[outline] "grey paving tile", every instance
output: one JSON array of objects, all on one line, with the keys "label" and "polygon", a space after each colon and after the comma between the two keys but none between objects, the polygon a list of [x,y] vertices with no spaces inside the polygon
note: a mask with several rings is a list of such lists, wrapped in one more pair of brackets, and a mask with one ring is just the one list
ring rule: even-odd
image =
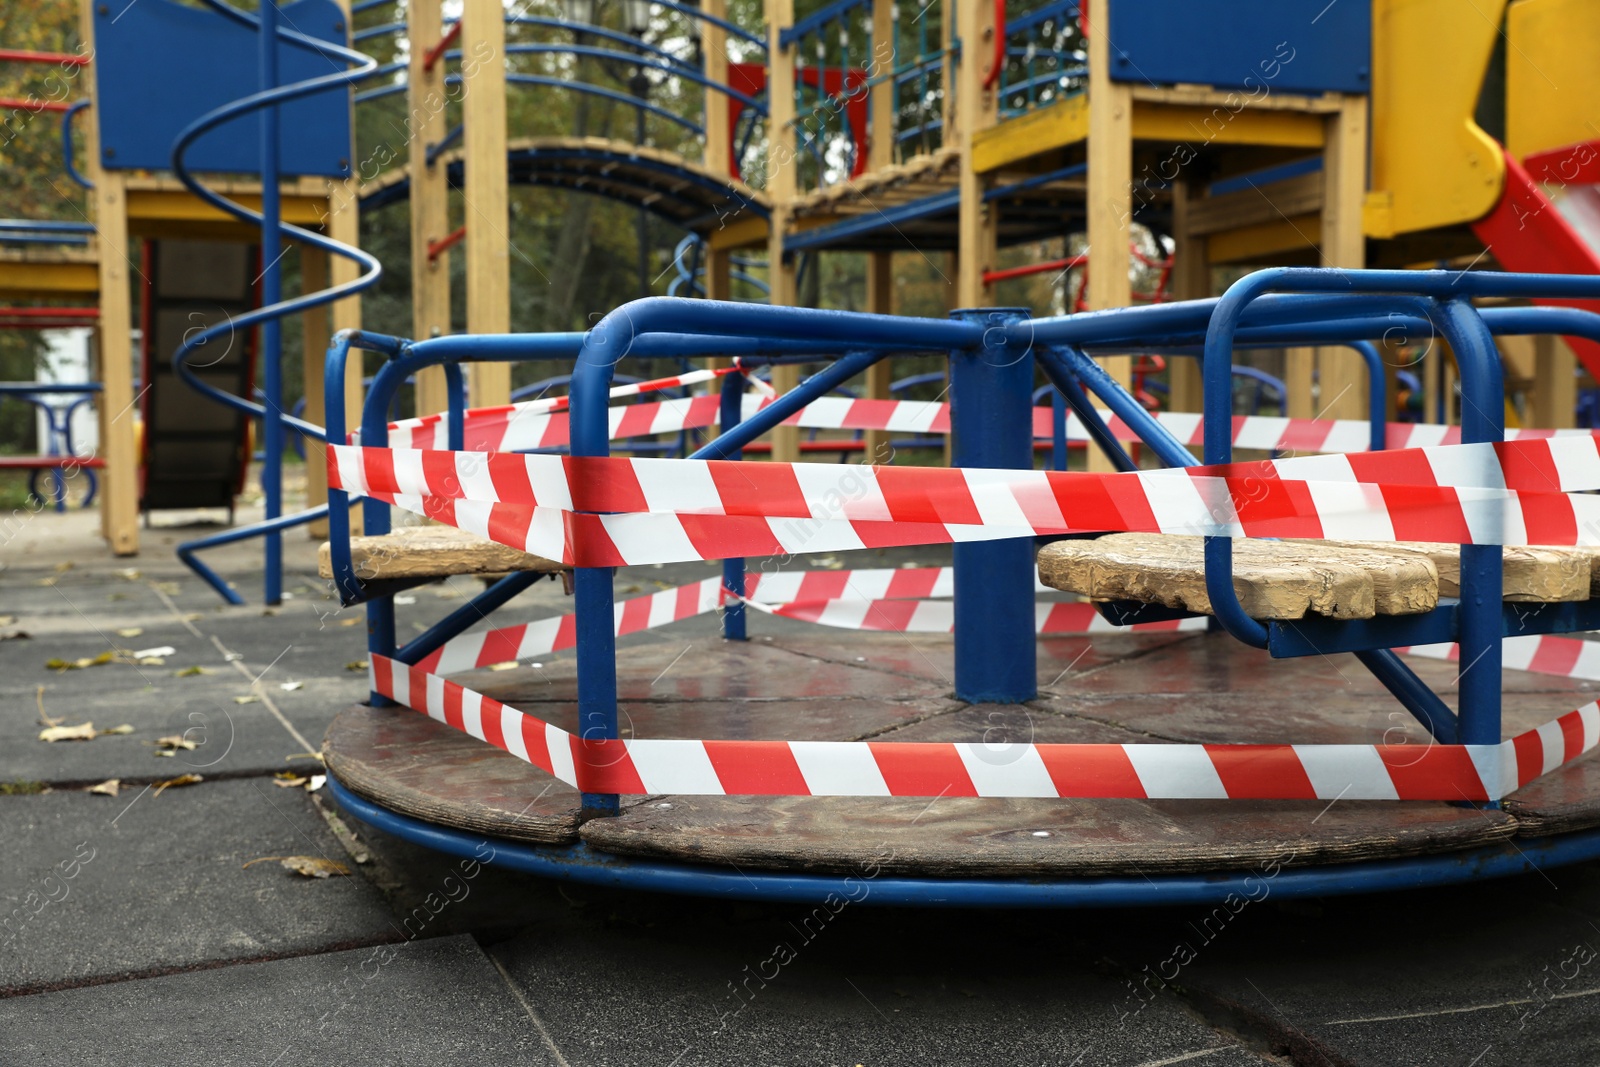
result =
[{"label": "grey paving tile", "polygon": [[380,1065],[425,1064],[437,1067],[556,1063],[527,1014],[489,960],[469,937],[460,936],[201,971],[0,1000],[0,1061],[50,1067],[171,1063]]},{"label": "grey paving tile", "polygon": [[0,826],[4,827],[7,861],[0,873],[0,992],[47,988],[229,960],[260,959],[374,943],[401,936],[382,898],[360,874],[323,880],[302,878],[273,863],[242,865],[262,856],[314,855],[345,862],[348,858],[306,794],[252,779],[205,783],[162,793],[131,791],[115,799],[76,792],[0,798]]}]

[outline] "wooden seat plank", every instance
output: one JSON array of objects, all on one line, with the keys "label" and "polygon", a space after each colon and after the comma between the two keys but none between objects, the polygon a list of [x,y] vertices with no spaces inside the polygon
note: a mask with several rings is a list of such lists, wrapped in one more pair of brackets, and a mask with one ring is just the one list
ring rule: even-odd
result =
[{"label": "wooden seat plank", "polygon": [[[1512,602],[1559,602],[1588,600],[1594,591],[1595,574],[1592,564],[1600,549],[1580,547],[1507,546],[1503,550],[1503,599]],[[1437,568],[1441,596],[1460,597],[1460,546],[1455,544],[1408,541],[1384,542],[1316,541],[1307,543],[1389,553],[1427,556]]]},{"label": "wooden seat plank", "polygon": [[[351,537],[351,553],[356,575],[364,580],[441,577],[456,575],[498,574],[514,571],[536,571],[554,573],[567,569],[560,563],[511,548],[456,528],[442,525],[401,527],[388,534]],[[318,557],[319,577],[333,578],[330,543],[320,545]]]},{"label": "wooden seat plank", "polygon": [[[1234,544],[1234,587],[1247,614],[1256,619],[1293,620],[1312,613],[1345,620],[1418,613],[1437,607],[1439,592],[1438,570],[1424,554],[1383,553],[1356,548],[1329,548],[1313,543],[1239,539]],[[1039,577],[1045,585],[1097,599],[1128,599],[1209,614],[1212,607],[1205,588],[1203,537],[1126,533],[1089,540],[1058,541],[1044,547],[1038,555]]]}]

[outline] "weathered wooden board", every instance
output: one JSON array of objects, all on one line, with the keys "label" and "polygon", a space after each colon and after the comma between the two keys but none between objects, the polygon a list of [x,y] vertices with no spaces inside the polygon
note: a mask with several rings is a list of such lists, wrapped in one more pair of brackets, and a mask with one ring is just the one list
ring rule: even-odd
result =
[{"label": "weathered wooden board", "polygon": [[[389,534],[353,537],[351,541],[352,560],[358,577],[365,580],[492,574],[514,571],[536,571],[552,573],[567,569],[560,563],[511,548],[453,527],[431,524],[397,529]],[[319,577],[332,578],[331,546],[325,542],[320,547],[318,557]]]},{"label": "weathered wooden board", "polygon": [[324,738],[323,753],[328,771],[353,792],[399,813],[446,826],[540,844],[565,844],[576,840],[579,817],[579,792],[538,768],[455,729],[410,710],[352,705],[333,719]]},{"label": "weathered wooden board", "polygon": [[[1503,600],[1515,602],[1548,602],[1585,600],[1590,598],[1594,580],[1592,563],[1600,550],[1589,548],[1511,546],[1503,548]],[[1455,544],[1407,541],[1388,542],[1308,541],[1301,543],[1398,555],[1424,556],[1433,562],[1438,572],[1440,595],[1450,597],[1460,596],[1460,546]]]},{"label": "weathered wooden board", "polygon": [[[1284,542],[1241,539],[1234,544],[1234,587],[1247,614],[1256,619],[1294,620],[1311,613],[1344,619],[1425,612],[1438,604],[1439,586],[1436,568],[1424,556],[1374,552],[1358,548],[1325,548],[1309,542]],[[1041,548],[1038,558],[1040,580],[1048,586],[1100,599],[1130,599],[1210,614],[1211,606],[1205,587],[1203,538],[1123,532],[1091,540],[1058,541]]]}]

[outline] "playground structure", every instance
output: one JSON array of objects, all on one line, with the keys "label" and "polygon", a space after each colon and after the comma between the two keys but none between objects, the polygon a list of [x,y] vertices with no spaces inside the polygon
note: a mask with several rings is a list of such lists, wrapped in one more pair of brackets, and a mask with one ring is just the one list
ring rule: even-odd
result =
[{"label": "playground structure", "polygon": [[[1594,12],[1566,0],[1520,0],[1468,21],[1438,2],[1326,8],[1238,1],[1233,17],[1167,0],[928,5],[912,17],[885,0],[840,0],[797,17],[789,0],[767,0],[764,33],[734,24],[721,1],[653,4],[624,33],[589,17],[518,14],[475,0],[446,28],[438,0],[407,3],[404,22],[363,28],[324,0],[247,14],[181,9],[192,33],[230,26],[224,57],[258,40],[259,69],[211,78],[213,97],[172,101],[163,126],[127,112],[177,5],[148,0],[93,10],[97,90],[85,124],[95,229],[5,231],[84,245],[10,253],[0,266],[7,295],[99,294],[104,529],[115,552],[137,549],[133,421],[105,418],[132,405],[129,235],[259,243],[260,295],[177,345],[176,375],[238,415],[264,418],[266,522],[183,547],[184,559],[229,594],[194,554],[220,539],[266,537],[266,601],[278,597],[277,537],[295,524],[328,524],[324,566],[343,603],[367,609],[374,699],[340,715],[326,745],[336,795],[359,816],[440,848],[463,850],[484,831],[518,840],[509,861],[564,876],[703,892],[822,899],[867,858],[886,798],[952,798],[966,824],[955,836],[908,837],[879,901],[1052,904],[1223,898],[1321,803],[1386,801],[1314,834],[1277,885],[1292,894],[1429,884],[1600,855],[1600,815],[1581,755],[1600,742],[1600,713],[1502,699],[1502,639],[1535,643],[1525,666],[1586,663],[1581,642],[1549,635],[1591,629],[1589,517],[1575,493],[1600,487],[1581,456],[1529,435],[1492,463],[1481,449],[1506,437],[1503,359],[1523,368],[1526,419],[1547,432],[1573,425],[1576,363],[1600,358],[1600,265],[1579,224],[1599,170],[1583,118],[1537,83],[1525,56],[1551,56],[1574,85],[1588,85]],[[1229,642],[1297,664],[1349,651],[1425,730],[1421,746],[1308,710],[1306,744],[1258,714],[1195,735],[1163,720],[1155,744],[1111,742],[1111,726],[991,746],[986,732],[863,741],[912,727],[859,699],[848,723],[802,723],[803,739],[756,742],[744,721],[676,720],[638,695],[638,664],[616,656],[617,635],[716,610],[732,649],[757,610],[861,629],[953,633],[953,692],[960,702],[1025,707],[1042,691],[1036,647],[1128,626],[1155,656],[1157,635],[1220,627],[1188,650],[1245,678],[1279,670]],[[675,254],[678,291],[712,300],[629,303],[585,334],[511,334],[506,193],[511,182],[553,186],[633,204],[688,232]],[[510,134],[506,92],[615,91],[483,58],[521,54],[628,64],[705,91],[699,122],[640,97],[618,99],[700,143],[700,158],[635,142]],[[361,333],[356,295],[378,265],[354,247],[356,215],[409,203],[414,341]],[[744,575],[747,556],[955,541],[953,570],[905,577],[856,571],[849,595],[809,576]],[[950,440],[952,467],[871,475],[876,511],[851,512],[855,465],[795,464],[809,451],[881,453],[892,434]],[[395,593],[444,576],[507,573],[485,592],[404,646],[395,637]],[[405,168],[370,174],[349,139],[351,106],[399,92],[410,102]],[[795,310],[806,261],[865,252],[867,316]],[[443,676],[574,647],[576,670],[546,721],[518,710],[528,681]],[[894,318],[894,253],[948,256],[953,320]],[[1278,419],[1234,420],[1233,355],[1253,347],[1288,349]],[[721,391],[609,409],[619,363],[644,356],[706,362],[706,378],[623,385],[637,395],[717,380]],[[722,558],[721,579],[619,605],[612,602],[615,565]],[[468,628],[549,574],[571,574],[577,610],[568,618],[474,633]],[[289,431],[313,445],[308,471],[333,475],[329,504],[283,516],[278,471]],[[248,402],[251,378],[204,382],[204,345],[257,327],[262,404]],[[950,405],[894,401],[891,356],[946,355]],[[619,468],[611,442],[710,429],[722,432],[673,466]],[[518,360],[557,360],[571,368],[570,408],[512,400],[509,366]],[[282,417],[278,322],[305,313],[307,411]],[[1156,481],[1139,466],[1193,467],[1193,445],[1216,467],[1239,448],[1330,453],[1342,474],[1303,458]],[[1501,13],[1506,15],[1504,148],[1475,122]],[[997,308],[1016,277],[1062,275],[1064,317]],[[1458,708],[1394,650],[1425,658],[1452,645],[1460,664]],[[774,462],[742,497],[707,466],[765,446]],[[1345,581],[1335,602],[1281,603],[1295,567]],[[1090,597],[1098,607],[1036,600],[1035,537],[1122,532],[1124,536],[1047,544],[1037,563],[1045,586]],[[275,251],[286,235],[300,242],[305,294],[283,300]],[[1342,541],[1439,541],[1437,507],[1452,507],[1460,549],[1352,547]],[[1084,847],[1049,855],[990,843],[1026,824],[1031,842],[1083,832]],[[1438,414],[1413,429],[1393,419],[1402,372]],[[452,337],[448,257],[466,255],[466,335]],[[379,66],[345,44],[405,32],[405,64]],[[1156,495],[1211,477],[1219,494],[1174,517]],[[1253,274],[1212,300],[1213,268],[1268,264],[1332,267]],[[259,146],[213,130],[281,103]],[[1062,258],[1002,267],[1001,248],[1061,239]],[[1493,255],[1503,273],[1383,270]],[[651,18],[672,19],[696,57],[644,40]],[[461,528],[389,528],[391,505]],[[1144,804],[1141,827],[1112,827],[1105,802]],[[391,422],[395,393],[414,374],[416,418]],[[1438,339],[1415,368],[1386,357],[1417,338]],[[1089,443],[1089,474],[1065,473],[1068,440]],[[744,670],[732,651],[708,670],[726,690]],[[767,309],[729,303],[735,282],[771,301]],[[1272,536],[1330,541],[1273,556]],[[860,441],[801,440],[816,428],[859,431]],[[625,741],[618,699],[646,712]],[[800,651],[826,662],[842,647],[820,638]],[[259,181],[198,181],[191,172],[257,174]],[[507,23],[549,34],[507,44]],[[1163,852],[1174,824],[1195,848]],[[363,391],[360,351],[382,363]],[[1421,454],[1406,444],[1446,444],[1470,451]],[[574,465],[517,452],[571,451]],[[451,187],[471,210],[451,224]],[[1460,496],[1415,505],[1424,488]],[[858,397],[828,396],[860,375]],[[368,497],[355,530],[349,497]]]}]

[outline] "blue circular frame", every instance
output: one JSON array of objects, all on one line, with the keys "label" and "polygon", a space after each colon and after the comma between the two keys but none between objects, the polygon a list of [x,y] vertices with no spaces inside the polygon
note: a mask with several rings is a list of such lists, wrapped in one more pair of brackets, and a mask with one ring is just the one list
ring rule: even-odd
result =
[{"label": "blue circular frame", "polygon": [[[1222,903],[1231,895],[1250,899],[1311,897],[1415,889],[1523,874],[1600,857],[1600,828],[1543,838],[1518,839],[1484,847],[1421,857],[1252,871],[1235,871],[1142,877],[1088,877],[1062,880],[909,878],[866,873],[850,876],[727,870],[707,865],[640,859],[598,851],[585,845],[539,846],[453,829],[399,814],[352,793],[330,774],[326,785],[341,808],[358,819],[384,832],[447,854],[491,862],[511,870],[596,885],[726,899],[821,903],[832,897],[875,905],[1034,908],[1151,906]],[[484,843],[492,847],[492,859],[484,860]]]}]

